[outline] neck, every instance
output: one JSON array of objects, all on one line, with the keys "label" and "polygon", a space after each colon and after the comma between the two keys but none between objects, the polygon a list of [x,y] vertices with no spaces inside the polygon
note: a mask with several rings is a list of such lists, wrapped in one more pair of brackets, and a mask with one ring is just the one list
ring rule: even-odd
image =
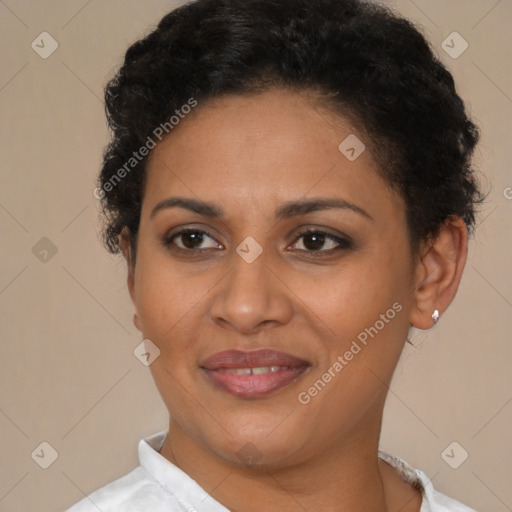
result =
[{"label": "neck", "polygon": [[231,510],[243,510],[247,512],[259,512],[263,510],[270,512],[295,512],[299,510],[322,510],[326,512],[365,512],[369,510],[383,512],[395,510],[395,504],[390,501],[390,496],[383,478],[389,479],[389,467],[383,471],[384,464],[377,456],[382,414],[366,428],[358,430],[336,444],[302,461],[284,466],[271,466],[264,468],[244,467],[230,463],[198,443],[184,432],[178,424],[171,419],[168,436],[161,451],[162,455],[180,468],[211,494],[213,498]]}]

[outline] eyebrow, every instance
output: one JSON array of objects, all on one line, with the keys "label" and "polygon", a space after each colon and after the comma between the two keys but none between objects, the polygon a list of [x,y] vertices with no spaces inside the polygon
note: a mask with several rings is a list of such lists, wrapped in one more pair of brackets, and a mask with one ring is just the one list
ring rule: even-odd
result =
[{"label": "eyebrow", "polygon": [[[357,213],[370,220],[375,220],[367,212],[358,206],[340,198],[332,198],[318,197],[320,198],[303,199],[287,202],[283,204],[276,210],[275,215],[276,219],[281,220],[318,211],[330,209],[347,209]],[[159,202],[153,209],[150,215],[150,220],[160,211],[176,207],[186,209],[203,216],[214,218],[224,218],[224,212],[222,208],[215,204],[191,198],[179,197],[169,197]]]}]

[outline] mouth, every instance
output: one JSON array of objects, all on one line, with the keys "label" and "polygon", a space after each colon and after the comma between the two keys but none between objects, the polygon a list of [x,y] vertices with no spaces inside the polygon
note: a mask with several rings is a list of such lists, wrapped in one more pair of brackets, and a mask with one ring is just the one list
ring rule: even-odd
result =
[{"label": "mouth", "polygon": [[200,363],[200,367],[214,386],[232,395],[242,398],[257,398],[269,395],[287,386],[301,377],[311,365],[306,361],[285,353],[269,349],[261,349],[252,351],[232,350],[217,353]]}]

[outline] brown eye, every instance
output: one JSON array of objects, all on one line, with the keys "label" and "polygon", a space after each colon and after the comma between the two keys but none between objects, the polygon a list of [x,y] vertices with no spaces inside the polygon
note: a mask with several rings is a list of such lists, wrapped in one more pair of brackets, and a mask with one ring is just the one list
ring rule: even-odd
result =
[{"label": "brown eye", "polygon": [[[352,248],[352,244],[349,239],[340,237],[318,230],[309,230],[304,232],[303,232],[298,236],[297,240],[304,239],[301,243],[304,248],[297,248],[300,250],[304,250],[308,252],[330,252],[341,249],[348,249]],[[297,245],[296,241],[295,245]]]},{"label": "brown eye", "polygon": [[[202,250],[212,248],[218,248],[220,244],[213,239],[209,234],[202,230],[190,229],[186,229],[167,237],[164,241],[164,245],[170,248],[174,245],[179,249],[186,250]],[[201,246],[209,240],[207,239],[213,240],[213,244],[208,247]]]}]

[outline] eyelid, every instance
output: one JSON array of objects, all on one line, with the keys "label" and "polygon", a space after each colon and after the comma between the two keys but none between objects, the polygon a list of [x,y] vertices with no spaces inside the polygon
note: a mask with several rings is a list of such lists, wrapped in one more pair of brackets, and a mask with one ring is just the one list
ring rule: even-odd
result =
[{"label": "eyelid", "polygon": [[304,236],[304,235],[312,233],[318,233],[335,238],[341,239],[348,242],[353,242],[352,238],[344,233],[340,232],[333,233],[329,228],[320,227],[316,226],[312,226],[303,228],[297,233],[296,237]]}]

